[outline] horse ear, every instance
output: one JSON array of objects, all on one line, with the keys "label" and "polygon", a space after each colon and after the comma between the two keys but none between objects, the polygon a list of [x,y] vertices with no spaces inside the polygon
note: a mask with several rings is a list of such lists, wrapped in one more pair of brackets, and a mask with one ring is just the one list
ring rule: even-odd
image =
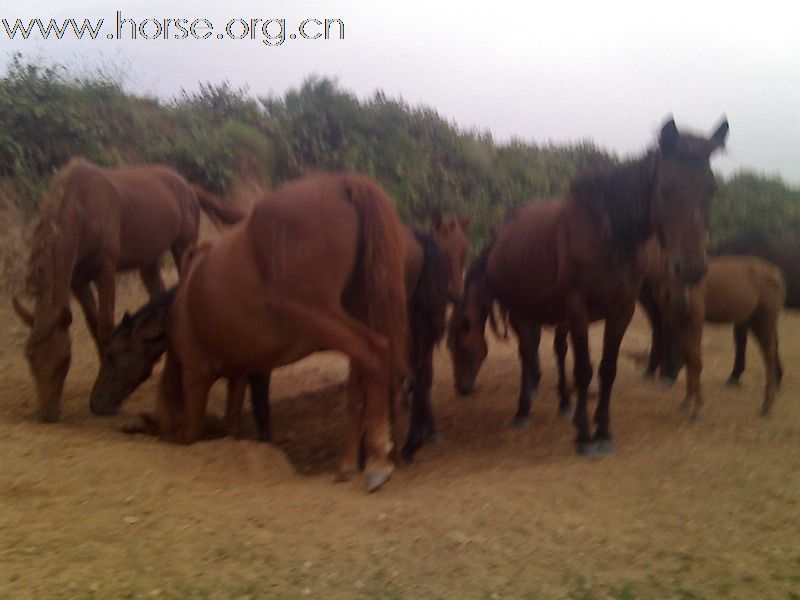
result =
[{"label": "horse ear", "polygon": [[15,312],[20,318],[27,326],[32,327],[34,322],[33,314],[26,310],[16,296],[12,296],[12,304]]},{"label": "horse ear", "polygon": [[670,117],[668,121],[662,127],[659,138],[659,146],[664,154],[668,155],[672,153],[676,150],[678,141],[680,135],[673,118]]},{"label": "horse ear", "polygon": [[68,307],[64,307],[59,315],[58,324],[61,328],[66,329],[71,325],[72,321],[72,312]]},{"label": "horse ear", "polygon": [[722,117],[724,118],[710,139],[713,149],[724,148],[727,136],[729,129],[729,125],[726,117]]},{"label": "horse ear", "polygon": [[431,213],[431,222],[433,230],[437,230],[441,229],[442,225],[442,212],[438,209],[434,209]]},{"label": "horse ear", "polygon": [[469,229],[474,219],[474,213],[470,213],[462,217],[459,220],[460,225],[463,232],[466,233]]}]

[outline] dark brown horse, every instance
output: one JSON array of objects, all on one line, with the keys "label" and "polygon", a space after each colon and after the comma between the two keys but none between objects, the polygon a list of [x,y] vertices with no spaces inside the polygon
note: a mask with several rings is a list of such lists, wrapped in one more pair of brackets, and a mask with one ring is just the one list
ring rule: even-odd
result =
[{"label": "dark brown horse", "polygon": [[[481,266],[479,262],[471,282],[468,277],[462,305],[455,308],[449,327],[449,341],[457,386],[470,385],[485,355],[485,342],[481,343],[488,307],[494,299],[506,308],[517,332],[529,331],[543,323],[568,326],[574,354],[574,379],[578,397],[574,418],[578,453],[591,456],[611,451],[610,398],[621,340],[632,316],[644,269],[643,245],[655,234],[669,257],[670,269],[678,279],[691,285],[701,280],[706,271],[706,242],[710,204],[716,185],[709,163],[712,152],[724,145],[729,125],[725,121],[710,138],[681,134],[671,119],[661,128],[658,147],[641,158],[618,166],[582,175],[573,181],[566,199],[523,205],[501,227]],[[599,369],[600,395],[595,417],[597,427],[592,437],[587,412],[587,392],[593,371],[589,356],[588,333],[589,322],[605,319],[603,354]],[[523,358],[531,353],[521,348]],[[529,338],[522,334],[521,344]]]},{"label": "dark brown horse", "polygon": [[[405,228],[404,239],[406,246],[406,282],[408,297],[409,340],[408,347],[410,373],[409,384],[411,396],[411,418],[406,442],[402,450],[403,457],[409,462],[426,440],[436,436],[430,396],[433,377],[433,350],[444,334],[448,286],[451,271],[450,262],[430,235]],[[124,399],[149,377],[155,364],[166,349],[167,318],[174,295],[174,289],[148,303],[131,316],[127,314],[115,329],[102,361],[100,372],[91,394],[92,411],[98,414],[115,414]],[[271,440],[269,396],[269,373],[250,376],[251,397],[259,439],[267,441]]]},{"label": "dark brown horse", "polygon": [[[70,292],[78,299],[100,355],[108,342],[114,325],[115,275],[118,271],[138,269],[151,298],[164,290],[159,268],[159,259],[169,249],[178,264],[183,251],[197,239],[200,209],[216,221],[230,224],[241,219],[244,214],[222,205],[207,193],[190,184],[176,172],[164,167],[147,166],[107,169],[77,158],[56,174],[41,207],[39,221],[33,236],[26,289],[35,299],[34,311],[27,311],[15,297],[13,302],[16,313],[32,329],[26,344],[26,355],[36,383],[41,420],[48,421],[58,420],[62,388],[71,360],[69,329],[71,323]],[[92,283],[97,287],[97,300],[91,288]]]},{"label": "dark brown horse", "polygon": [[391,203],[374,182],[354,174],[322,174],[285,184],[257,203],[248,218],[215,241],[187,253],[181,280],[167,315],[167,355],[154,418],[163,439],[189,444],[203,437],[208,390],[215,380],[225,376],[229,381],[228,424],[235,427],[248,374],[265,373],[322,349],[339,350],[351,360],[347,395],[348,431],[338,471],[344,479],[353,467],[362,435],[366,446],[366,487],[369,492],[381,486],[391,475],[389,414],[406,361],[406,324],[403,227]]},{"label": "dark brown horse", "polygon": [[664,270],[647,273],[646,280],[656,299],[657,320],[662,330],[660,336],[654,338],[650,362],[660,366],[662,376],[674,380],[685,361],[687,367],[685,408],[691,408],[693,420],[699,418],[704,405],[700,378],[702,367],[701,342],[704,323],[734,323],[736,330],[751,331],[759,343],[764,360],[766,381],[762,415],[768,415],[774,403],[776,387],[780,382],[782,370],[778,353],[778,319],[785,300],[786,290],[781,271],[773,265],[757,257],[745,256],[720,256],[710,258],[707,276],[698,285],[688,287],[677,282]]}]

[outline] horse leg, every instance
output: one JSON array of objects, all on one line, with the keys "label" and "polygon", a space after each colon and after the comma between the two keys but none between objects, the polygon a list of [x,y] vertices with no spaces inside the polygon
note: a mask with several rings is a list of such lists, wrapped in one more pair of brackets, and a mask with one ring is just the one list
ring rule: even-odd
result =
[{"label": "horse leg", "polygon": [[511,324],[519,340],[518,349],[521,365],[520,388],[518,400],[518,409],[513,420],[513,426],[522,429],[527,429],[531,423],[530,414],[533,396],[537,390],[541,375],[538,353],[541,334],[541,328],[538,323],[534,323],[522,317],[516,313],[509,314]]},{"label": "horse leg", "polygon": [[[80,305],[88,328],[95,342],[98,353],[100,349],[98,338],[98,313],[97,302],[93,293],[90,282],[77,284],[73,282],[72,287],[72,291]],[[102,352],[100,356],[102,361]]]},{"label": "horse leg", "polygon": [[249,378],[250,391],[253,416],[257,426],[258,436],[259,441],[272,442],[269,390],[271,371],[269,371],[265,374],[252,374]]},{"label": "horse leg", "polygon": [[347,429],[345,435],[345,439],[337,470],[336,482],[348,481],[355,468],[357,461],[360,462],[359,451],[361,446],[362,438],[363,411],[365,403],[364,389],[361,374],[351,359],[346,392]]},{"label": "horse leg", "polygon": [[340,479],[345,478],[355,460],[363,426],[367,456],[365,472],[366,491],[373,492],[389,479],[394,467],[388,459],[392,446],[389,434],[389,416],[390,402],[395,402],[396,389],[390,361],[388,340],[339,307],[300,308],[285,300],[269,296],[266,300],[271,309],[313,336],[318,347],[340,351],[351,360],[351,375],[348,387],[348,411],[350,426],[339,468]]},{"label": "horse leg", "polygon": [[655,377],[656,372],[661,362],[661,335],[663,326],[660,312],[651,286],[646,281],[642,283],[639,295],[639,301],[645,312],[651,325],[651,345],[648,362],[644,377],[651,378]]},{"label": "horse leg", "polygon": [[702,315],[694,315],[679,326],[678,336],[681,351],[685,358],[686,366],[686,395],[681,407],[691,410],[691,419],[695,422],[700,420],[704,404],[701,384],[702,362],[702,345],[703,319]]},{"label": "horse leg", "polygon": [[[202,439],[206,431],[206,412],[209,392],[215,378],[205,369],[188,369],[184,366],[182,376],[182,389],[184,418],[176,435],[169,440],[180,444],[190,444]],[[238,404],[241,406],[241,396]]]},{"label": "horse leg", "polygon": [[733,329],[735,348],[735,357],[733,369],[727,381],[728,385],[738,385],[741,374],[745,371],[746,355],[746,351],[748,328],[748,324],[735,324]]},{"label": "horse leg", "polygon": [[227,435],[238,438],[241,434],[241,411],[248,380],[246,376],[237,376],[233,377],[229,377],[227,383],[227,397],[224,421],[225,430]]},{"label": "horse leg", "polygon": [[411,394],[412,394],[409,426],[406,441],[402,449],[401,454],[404,460],[409,463],[413,460],[414,455],[424,444],[426,437],[433,440],[437,434],[431,406],[430,395],[433,377],[433,343],[422,351],[423,356],[419,357],[412,356],[412,366],[413,370]]},{"label": "horse leg", "polygon": [[779,348],[777,330],[776,328],[775,343],[776,369],[776,387],[780,387],[783,375],[783,368],[779,353]]},{"label": "horse leg", "polygon": [[594,417],[596,428],[594,439],[596,443],[595,453],[600,454],[606,454],[613,451],[610,429],[610,406],[611,392],[616,376],[618,358],[621,341],[633,315],[635,307],[635,302],[631,302],[628,306],[622,306],[618,313],[607,316],[604,329],[603,344],[603,352],[598,372],[600,383],[600,391],[598,403]]},{"label": "horse leg", "polygon": [[554,335],[553,348],[557,359],[558,377],[559,409],[559,415],[568,416],[572,414],[572,408],[570,402],[570,395],[571,391],[568,384],[566,374],[566,356],[568,349],[568,344],[567,340],[568,330],[567,326],[562,324],[555,327]]},{"label": "horse leg", "polygon": [[115,271],[112,264],[106,263],[96,281],[98,296],[97,340],[100,353],[102,355],[110,340],[114,325],[115,301]]},{"label": "horse leg", "polygon": [[572,419],[577,430],[576,443],[578,454],[591,457],[594,453],[594,445],[591,438],[587,408],[588,388],[592,378],[593,369],[590,358],[588,334],[589,320],[587,309],[582,299],[573,293],[567,300],[567,311],[569,323],[569,329],[573,348],[574,368],[574,380],[577,391],[577,398],[576,409]]},{"label": "horse leg", "polygon": [[769,416],[775,399],[777,374],[777,356],[776,352],[777,346],[777,316],[760,314],[752,321],[751,328],[759,344],[764,362],[766,381],[764,400],[761,411],[761,416]]},{"label": "horse leg", "polygon": [[149,295],[150,299],[152,299],[166,291],[161,274],[160,268],[158,262],[153,264],[139,270],[140,277]]}]

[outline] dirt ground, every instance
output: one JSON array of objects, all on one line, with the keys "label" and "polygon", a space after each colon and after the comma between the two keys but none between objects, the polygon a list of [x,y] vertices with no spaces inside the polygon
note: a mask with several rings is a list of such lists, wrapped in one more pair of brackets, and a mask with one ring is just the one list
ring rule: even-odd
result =
[{"label": "dirt ground", "polygon": [[[544,336],[542,347],[544,378],[533,408],[534,424],[527,432],[510,428],[516,401],[518,373],[515,344],[495,341],[473,397],[456,397],[444,346],[437,351],[434,402],[443,441],[423,449],[413,465],[399,468],[386,487],[372,496],[363,494],[360,481],[334,485],[332,476],[343,425],[344,360],[334,354],[319,354],[273,375],[275,446],[245,440],[222,439],[181,447],[119,432],[124,417],[92,417],[87,400],[98,363],[81,319],[73,327],[74,360],[65,389],[61,422],[49,425],[36,422],[34,390],[22,352],[26,331],[1,296],[0,319],[5,336],[0,352],[0,598],[409,598],[631,599],[636,598],[800,598],[800,313],[785,313],[780,328],[786,375],[771,420],[758,419],[764,373],[755,343],[748,350],[749,367],[737,389],[723,385],[733,358],[731,329],[710,327],[706,332],[704,381],[708,407],[703,423],[693,425],[679,408],[684,378],[671,390],[640,378],[649,337],[645,320],[638,314],[624,341],[612,406],[616,454],[590,462],[574,454],[572,423],[558,416],[550,333]],[[127,414],[150,408],[155,397],[152,378],[125,407]],[[143,296],[136,282],[126,281],[120,308],[136,308]],[[222,385],[213,392],[213,410],[222,413]],[[597,364],[601,331],[593,329],[593,359]]]}]

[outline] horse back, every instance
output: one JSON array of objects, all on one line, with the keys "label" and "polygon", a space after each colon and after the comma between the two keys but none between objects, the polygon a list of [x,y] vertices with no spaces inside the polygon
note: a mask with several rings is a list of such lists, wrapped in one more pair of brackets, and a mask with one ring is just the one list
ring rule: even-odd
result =
[{"label": "horse back", "polygon": [[750,319],[757,310],[767,310],[773,312],[780,309],[785,299],[785,286],[781,272],[777,267],[758,257],[733,255],[713,257],[709,262],[709,268],[705,284],[705,313],[707,321],[725,323],[742,323]]}]

